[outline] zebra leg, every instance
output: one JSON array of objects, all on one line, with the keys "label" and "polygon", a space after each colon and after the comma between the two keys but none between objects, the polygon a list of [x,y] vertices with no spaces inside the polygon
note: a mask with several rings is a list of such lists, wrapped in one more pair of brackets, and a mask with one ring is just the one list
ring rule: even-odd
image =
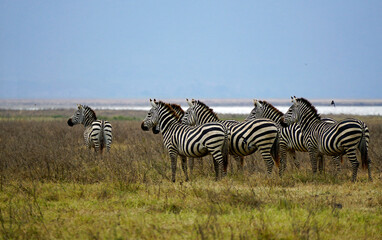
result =
[{"label": "zebra leg", "polygon": [[309,150],[309,153],[311,164],[313,174],[315,174],[317,171],[317,160],[318,154],[316,150]]},{"label": "zebra leg", "polygon": [[182,156],[181,158],[182,164],[182,168],[185,175],[185,181],[188,181],[189,180],[187,170],[187,158]]},{"label": "zebra leg", "polygon": [[190,170],[190,174],[193,174],[194,162],[194,158],[188,158],[188,163]]},{"label": "zebra leg", "polygon": [[244,158],[240,156],[234,155],[234,157],[236,161],[238,170],[241,172],[243,171],[243,166]]},{"label": "zebra leg", "polygon": [[293,149],[289,150],[289,151],[292,157],[293,161],[294,164],[297,169],[300,169],[300,163],[296,156],[296,153],[294,149]]},{"label": "zebra leg", "polygon": [[341,171],[340,160],[341,162],[340,157],[342,156],[333,156],[332,159],[334,164],[336,168],[336,174],[340,172]]},{"label": "zebra leg", "polygon": [[177,165],[176,167],[177,163],[177,154],[175,153],[170,153],[171,165],[172,172],[171,181],[174,182],[175,182],[176,171]]},{"label": "zebra leg", "polygon": [[318,158],[318,166],[320,174],[322,174],[324,171],[324,159],[322,155],[319,155]]},{"label": "zebra leg", "polygon": [[287,152],[286,145],[280,143],[280,164],[279,171],[279,175],[281,178],[286,168],[287,154]]},{"label": "zebra leg", "polygon": [[260,152],[265,163],[267,168],[267,172],[269,175],[273,172],[272,171],[274,165],[274,162],[270,153],[270,149],[260,149]]},{"label": "zebra leg", "polygon": [[373,181],[371,174],[371,160],[372,159],[368,158],[368,167],[367,165],[368,171],[368,177],[369,181]]},{"label": "zebra leg", "polygon": [[224,166],[222,153],[219,151],[217,151],[210,154],[212,155],[215,169],[216,176],[216,180],[219,180],[223,175],[223,170]]},{"label": "zebra leg", "polygon": [[355,182],[357,177],[358,167],[359,169],[359,163],[356,156],[356,151],[355,149],[351,149],[346,152],[348,158],[352,165],[352,171],[353,169],[352,178],[352,182]]}]

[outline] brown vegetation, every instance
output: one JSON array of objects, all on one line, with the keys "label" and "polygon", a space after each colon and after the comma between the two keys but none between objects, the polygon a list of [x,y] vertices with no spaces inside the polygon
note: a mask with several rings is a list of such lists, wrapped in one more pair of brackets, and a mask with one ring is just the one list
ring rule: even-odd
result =
[{"label": "brown vegetation", "polygon": [[[362,236],[376,238],[381,235],[381,218],[371,217],[382,213],[381,177],[382,169],[382,117],[359,117],[369,125],[371,136],[369,149],[374,183],[367,182],[367,172],[360,169],[357,183],[350,183],[351,166],[345,157],[339,176],[334,176],[335,169],[329,158],[326,158],[326,173],[312,176],[307,153],[298,153],[302,167],[297,171],[289,159],[286,175],[280,180],[275,171],[271,178],[266,177],[265,164],[258,153],[245,158],[244,172],[237,171],[235,162],[230,162],[229,175],[220,182],[215,182],[212,160],[207,156],[200,162],[196,160],[194,172],[189,183],[185,183],[179,161],[175,185],[170,182],[170,161],[160,135],[141,131],[139,119],[143,119],[145,112],[139,111],[120,112],[116,111],[97,111],[98,116],[111,120],[114,134],[111,152],[100,157],[84,147],[82,135],[84,130],[81,126],[69,128],[65,122],[72,113],[71,109],[51,111],[0,111],[0,238],[8,239],[29,238],[61,238],[60,233],[65,238],[184,238],[197,239],[226,238],[334,238],[339,231],[350,239]],[[361,228],[363,232],[355,235],[346,229],[348,223],[354,228]],[[113,224],[114,233],[107,230],[106,224]],[[360,226],[353,225],[352,221],[359,221]],[[102,222],[101,219],[108,219],[109,223]],[[82,223],[85,227],[75,228]],[[338,119],[344,116],[330,116]],[[224,114],[225,119],[232,117]],[[246,116],[234,116],[242,119]]]}]

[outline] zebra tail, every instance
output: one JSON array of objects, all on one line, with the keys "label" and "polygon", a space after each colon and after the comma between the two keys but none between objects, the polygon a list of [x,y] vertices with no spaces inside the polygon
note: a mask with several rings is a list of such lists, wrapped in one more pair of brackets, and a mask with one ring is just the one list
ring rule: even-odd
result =
[{"label": "zebra tail", "polygon": [[104,143],[105,139],[104,134],[105,134],[104,127],[105,121],[103,120],[101,120],[101,124],[100,135],[99,139],[100,143],[100,151],[101,155],[103,152],[103,148],[104,148],[106,144]]},{"label": "zebra tail", "polygon": [[275,140],[272,146],[271,150],[271,154],[275,162],[277,167],[279,168],[280,166],[280,160],[279,145],[280,139],[279,141],[280,136],[279,135],[279,131],[277,131],[276,139]]},{"label": "zebra tail", "polygon": [[365,128],[363,128],[363,133],[362,138],[360,142],[358,147],[360,151],[361,155],[362,168],[365,169],[367,169],[369,163],[368,162],[368,146],[365,135]]}]

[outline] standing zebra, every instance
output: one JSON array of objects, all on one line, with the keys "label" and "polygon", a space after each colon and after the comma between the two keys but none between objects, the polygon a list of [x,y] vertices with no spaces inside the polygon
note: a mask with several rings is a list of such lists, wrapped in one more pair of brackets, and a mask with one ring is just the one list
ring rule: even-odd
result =
[{"label": "standing zebra", "polygon": [[[280,174],[281,176],[286,166],[287,152],[291,153],[294,160],[294,163],[298,169],[299,167],[299,163],[296,157],[295,151],[308,152],[307,142],[302,133],[300,125],[298,123],[294,123],[286,127],[281,127],[280,122],[284,114],[276,108],[271,104],[266,101],[260,101],[254,100],[254,107],[246,119],[246,121],[254,119],[262,118],[266,118],[271,120],[275,122],[279,128],[280,134],[280,149],[281,161]],[[334,157],[333,159],[338,172],[339,171],[340,165],[339,157]],[[333,123],[336,121],[329,118],[321,119],[328,123]],[[323,164],[322,159],[320,159],[319,168],[321,173],[323,169]]]},{"label": "standing zebra", "polygon": [[72,127],[77,124],[83,124],[85,128],[84,134],[85,144],[89,149],[94,148],[96,153],[98,151],[102,154],[104,148],[106,148],[109,153],[112,141],[112,128],[111,124],[107,121],[102,120],[98,120],[94,111],[89,107],[85,105],[81,105],[79,104],[77,109],[73,116],[68,119],[67,124]]},{"label": "standing zebra", "polygon": [[[180,122],[182,122],[183,117],[185,114],[184,110],[182,109],[180,105],[171,103],[168,103],[178,116]],[[189,158],[188,161],[191,174],[192,174],[194,165],[194,158]],[[152,130],[153,133],[156,134],[160,133],[160,130],[158,125],[157,125],[153,127]],[[202,163],[201,158],[199,158],[201,163]],[[155,102],[155,99],[154,100]]]},{"label": "standing zebra", "polygon": [[318,158],[324,155],[338,156],[345,153],[352,165],[353,172],[352,175],[352,181],[356,180],[359,163],[356,156],[356,150],[358,146],[360,150],[363,169],[364,168],[368,167],[368,176],[370,181],[372,180],[370,168],[371,162],[368,156],[368,142],[369,134],[368,129],[363,126],[358,120],[352,119],[347,119],[334,123],[327,123],[321,120],[321,118],[316,109],[307,99],[292,97],[293,104],[284,116],[282,123],[289,125],[296,122],[300,124],[303,133],[307,139],[308,149],[311,160],[313,171],[316,172],[317,168],[316,164]]},{"label": "standing zebra", "polygon": [[267,119],[257,119],[241,122],[230,120],[220,120],[214,112],[206,105],[203,102],[194,100],[191,102],[187,100],[187,101],[190,106],[183,119],[190,125],[197,125],[209,122],[217,122],[226,126],[230,131],[231,136],[230,143],[230,154],[242,158],[253,153],[258,150],[259,150],[266,164],[268,174],[271,174],[274,163],[272,159],[272,155],[277,165],[279,165],[279,152],[278,141],[279,143],[278,131],[275,123]]},{"label": "standing zebra", "polygon": [[175,183],[176,165],[177,156],[180,155],[182,159],[182,168],[186,177],[186,182],[188,179],[186,159],[188,157],[201,157],[206,155],[209,153],[213,156],[216,175],[217,180],[222,177],[224,164],[227,160],[229,132],[224,125],[217,123],[212,123],[206,124],[196,127],[190,127],[179,122],[179,118],[170,105],[160,101],[158,102],[150,100],[152,107],[147,114],[141,125],[142,130],[147,131],[154,126],[158,125],[163,137],[164,144],[168,151],[171,159],[172,176],[171,180]]},{"label": "standing zebra", "polygon": [[[195,107],[194,103],[195,101],[193,98],[192,102],[187,99],[186,98],[187,104],[188,102],[189,107],[184,115],[182,119],[182,123],[191,126],[196,126],[209,122],[220,122],[228,127],[231,125],[239,123],[238,121],[232,120],[219,120],[219,119],[212,109],[211,109],[203,103],[199,101],[198,102],[203,109],[208,109],[208,114],[199,115],[201,116],[200,118],[196,116],[194,108]],[[238,167],[241,171],[243,168],[243,160],[244,160],[243,156],[233,155],[238,164]]]}]

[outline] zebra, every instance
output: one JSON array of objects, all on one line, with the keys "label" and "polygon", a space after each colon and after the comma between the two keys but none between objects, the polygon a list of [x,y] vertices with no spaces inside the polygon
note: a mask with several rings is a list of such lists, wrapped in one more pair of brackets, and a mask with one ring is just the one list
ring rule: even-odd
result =
[{"label": "zebra", "polygon": [[89,149],[94,147],[95,152],[103,153],[103,149],[106,147],[108,153],[110,151],[112,140],[112,126],[109,121],[101,120],[97,120],[96,113],[89,106],[78,104],[77,107],[78,107],[73,116],[68,119],[67,124],[71,127],[77,124],[83,124],[85,128],[84,135],[85,144]]},{"label": "zebra", "polygon": [[[228,127],[228,125],[233,124],[239,123],[238,121],[232,120],[228,120],[220,121],[217,116],[216,113],[215,114],[211,108],[209,111],[210,114],[204,114],[206,118],[202,118],[200,121],[194,113],[193,107],[193,103],[187,99],[186,98],[187,104],[188,102],[189,107],[184,115],[182,119],[182,123],[191,126],[197,126],[204,123],[209,122],[219,122],[219,121],[224,124]],[[244,159],[242,156],[234,155],[235,160],[238,162],[238,167],[241,171],[243,169],[243,165]],[[203,104],[204,107],[209,109],[210,108],[203,103],[201,101],[200,104]],[[194,99],[191,101],[195,101]]]},{"label": "zebra", "polygon": [[216,176],[216,180],[220,179],[223,174],[223,168],[227,159],[229,136],[229,131],[225,126],[219,123],[212,123],[206,124],[196,127],[190,127],[179,122],[179,118],[170,105],[161,101],[157,102],[150,99],[152,107],[147,114],[141,125],[142,130],[147,131],[151,128],[158,125],[163,137],[163,142],[169,153],[171,160],[172,175],[171,180],[175,183],[176,165],[177,156],[180,155],[182,160],[182,168],[184,172],[186,181],[188,181],[186,158],[189,157],[201,157],[210,153],[213,157]]},{"label": "zebra", "polygon": [[231,120],[220,120],[214,112],[204,103],[198,100],[189,101],[187,98],[186,100],[190,106],[183,117],[183,121],[190,125],[195,125],[204,124],[208,122],[217,122],[226,126],[230,131],[231,136],[230,141],[230,154],[240,158],[242,165],[243,157],[251,154],[258,150],[259,150],[266,165],[268,174],[271,174],[274,163],[272,159],[272,154],[277,166],[279,166],[279,140],[277,127],[275,123],[267,119],[258,119],[242,122]]},{"label": "zebra", "polygon": [[[287,156],[287,152],[291,153],[295,165],[298,169],[300,165],[296,157],[295,151],[308,152],[307,143],[301,131],[300,125],[298,123],[294,123],[289,126],[285,127],[281,127],[280,122],[284,114],[276,108],[271,104],[266,101],[256,100],[255,98],[254,103],[254,107],[250,113],[245,120],[247,121],[252,119],[265,118],[269,119],[275,122],[279,128],[280,134],[280,149],[281,161],[280,176],[285,169]],[[340,170],[340,162],[339,157],[334,157],[333,160],[336,166],[337,172]],[[322,118],[322,120],[328,123],[335,123],[335,120],[330,118]],[[319,167],[320,172],[324,171],[323,170],[323,163],[320,158]]]},{"label": "zebra", "polygon": [[[181,106],[177,104],[171,103],[169,103],[169,104],[178,116],[179,117],[179,121],[182,122],[183,117],[185,114],[185,113]],[[194,158],[188,158],[188,161],[191,174],[192,174],[194,166]],[[152,132],[155,134],[161,133],[158,125],[156,125],[156,126],[152,128]],[[199,159],[201,164],[203,163],[200,157]],[[155,102],[155,99],[154,100]]]},{"label": "zebra", "polygon": [[296,122],[300,124],[303,133],[307,139],[308,149],[312,164],[313,172],[316,172],[316,167],[317,159],[325,155],[338,156],[343,154],[347,155],[348,159],[352,165],[352,182],[356,181],[359,164],[356,155],[357,146],[360,150],[361,154],[362,167],[368,169],[368,175],[369,181],[372,181],[371,172],[371,161],[368,156],[368,147],[369,131],[366,125],[355,119],[347,119],[333,123],[327,123],[322,120],[316,109],[309,101],[304,98],[300,98],[292,97],[292,105],[284,115],[281,121],[282,125],[289,125]]}]

